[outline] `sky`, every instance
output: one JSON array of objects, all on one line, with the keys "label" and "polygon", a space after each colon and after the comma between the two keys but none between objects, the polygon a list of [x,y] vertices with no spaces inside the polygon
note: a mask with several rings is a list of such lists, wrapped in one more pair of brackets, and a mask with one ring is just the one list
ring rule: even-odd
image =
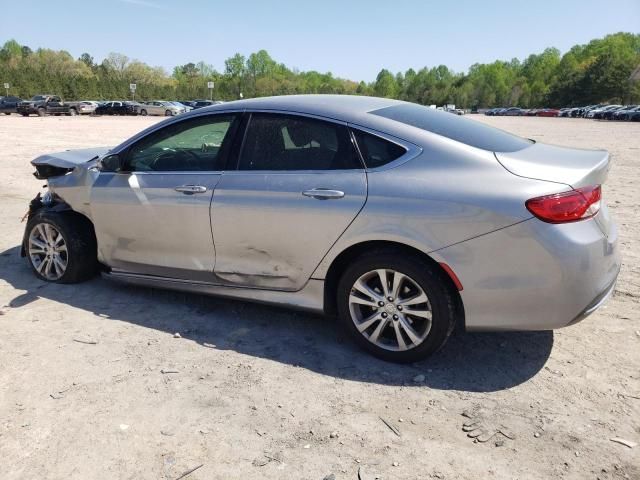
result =
[{"label": "sky", "polygon": [[41,47],[69,51],[75,58],[88,51],[98,62],[111,52],[121,53],[154,66],[162,66],[170,73],[174,66],[203,60],[223,72],[225,59],[238,52],[246,55],[264,48],[277,61],[297,70],[315,70],[358,81],[372,81],[383,67],[395,72],[444,64],[458,72],[466,71],[471,64],[525,57],[554,46],[564,53],[574,45],[620,31],[640,33],[640,0],[476,0],[393,0],[242,0],[20,0],[0,0],[0,44],[11,38],[34,49]]}]

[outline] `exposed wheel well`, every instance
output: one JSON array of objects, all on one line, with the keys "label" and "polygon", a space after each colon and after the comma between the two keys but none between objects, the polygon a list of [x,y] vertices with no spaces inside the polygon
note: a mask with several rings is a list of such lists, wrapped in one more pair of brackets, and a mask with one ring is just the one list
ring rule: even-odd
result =
[{"label": "exposed wheel well", "polygon": [[[28,218],[30,218],[41,210],[45,210],[62,213],[73,216],[79,219],[79,221],[84,222],[91,231],[95,239],[95,227],[91,219],[85,215],[72,209],[70,205],[58,197],[55,197],[53,203],[47,206],[42,203],[40,192],[31,202],[29,207]],[[21,247],[21,256],[26,257],[26,252],[25,248],[27,235],[29,233],[25,232]]]},{"label": "exposed wheel well", "polygon": [[456,301],[456,307],[457,327],[464,328],[464,308],[459,292],[450,276],[442,267],[442,266],[427,254],[415,248],[400,243],[389,241],[369,241],[353,245],[342,252],[335,258],[329,268],[325,279],[324,300],[324,309],[326,314],[333,316],[337,314],[337,306],[336,301],[337,289],[340,278],[345,270],[355,258],[364,253],[376,249],[381,249],[393,251],[399,254],[413,256],[418,258],[433,266],[436,270],[440,272],[443,280],[454,294]]}]

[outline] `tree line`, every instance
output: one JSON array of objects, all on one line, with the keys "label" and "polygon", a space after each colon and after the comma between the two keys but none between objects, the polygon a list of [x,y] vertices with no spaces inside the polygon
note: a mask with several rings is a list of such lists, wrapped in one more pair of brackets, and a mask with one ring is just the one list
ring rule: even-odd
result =
[{"label": "tree line", "polygon": [[222,73],[206,62],[188,63],[175,67],[170,74],[160,67],[153,67],[119,53],[112,53],[99,63],[87,52],[76,59],[68,52],[41,48],[34,50],[13,40],[6,41],[0,51],[0,83],[8,82],[11,86],[10,93],[26,98],[39,93],[57,94],[68,100],[91,99],[130,99],[129,83],[137,83],[136,100],[209,98],[207,82],[214,81],[214,99],[227,100],[273,95],[312,93],[369,95],[399,99],[424,104],[454,104],[463,108],[505,106],[536,107],[581,105],[604,102],[640,102],[640,81],[632,81],[631,74],[640,64],[640,34],[620,32],[573,47],[562,56],[558,49],[550,48],[521,60],[517,59],[472,65],[466,73],[456,72],[444,65],[395,73],[383,68],[373,82],[357,82],[336,77],[329,72],[299,71],[276,61],[264,50],[245,56],[239,53],[225,60]]}]

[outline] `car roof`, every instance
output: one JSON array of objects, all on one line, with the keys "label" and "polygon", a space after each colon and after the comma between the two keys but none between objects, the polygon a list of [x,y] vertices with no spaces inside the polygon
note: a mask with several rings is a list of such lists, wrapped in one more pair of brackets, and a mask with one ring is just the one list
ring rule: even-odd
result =
[{"label": "car roof", "polygon": [[348,122],[357,122],[361,120],[364,114],[374,110],[405,103],[397,100],[375,97],[344,95],[329,95],[313,94],[311,95],[293,95],[269,97],[265,97],[228,102],[203,108],[199,111],[210,111],[236,109],[259,110],[279,110],[303,113],[331,118]]}]

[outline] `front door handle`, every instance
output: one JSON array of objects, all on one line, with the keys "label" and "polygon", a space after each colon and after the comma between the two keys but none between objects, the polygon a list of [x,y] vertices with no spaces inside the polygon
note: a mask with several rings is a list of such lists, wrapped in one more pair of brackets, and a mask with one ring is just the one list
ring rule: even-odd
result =
[{"label": "front door handle", "polygon": [[315,188],[313,189],[302,191],[302,195],[314,198],[323,200],[330,199],[337,199],[342,198],[346,195],[343,191],[327,189],[319,188]]},{"label": "front door handle", "polygon": [[193,194],[200,193],[204,193],[207,191],[207,187],[199,185],[181,185],[183,186],[178,186],[174,188],[175,191],[190,195]]}]

